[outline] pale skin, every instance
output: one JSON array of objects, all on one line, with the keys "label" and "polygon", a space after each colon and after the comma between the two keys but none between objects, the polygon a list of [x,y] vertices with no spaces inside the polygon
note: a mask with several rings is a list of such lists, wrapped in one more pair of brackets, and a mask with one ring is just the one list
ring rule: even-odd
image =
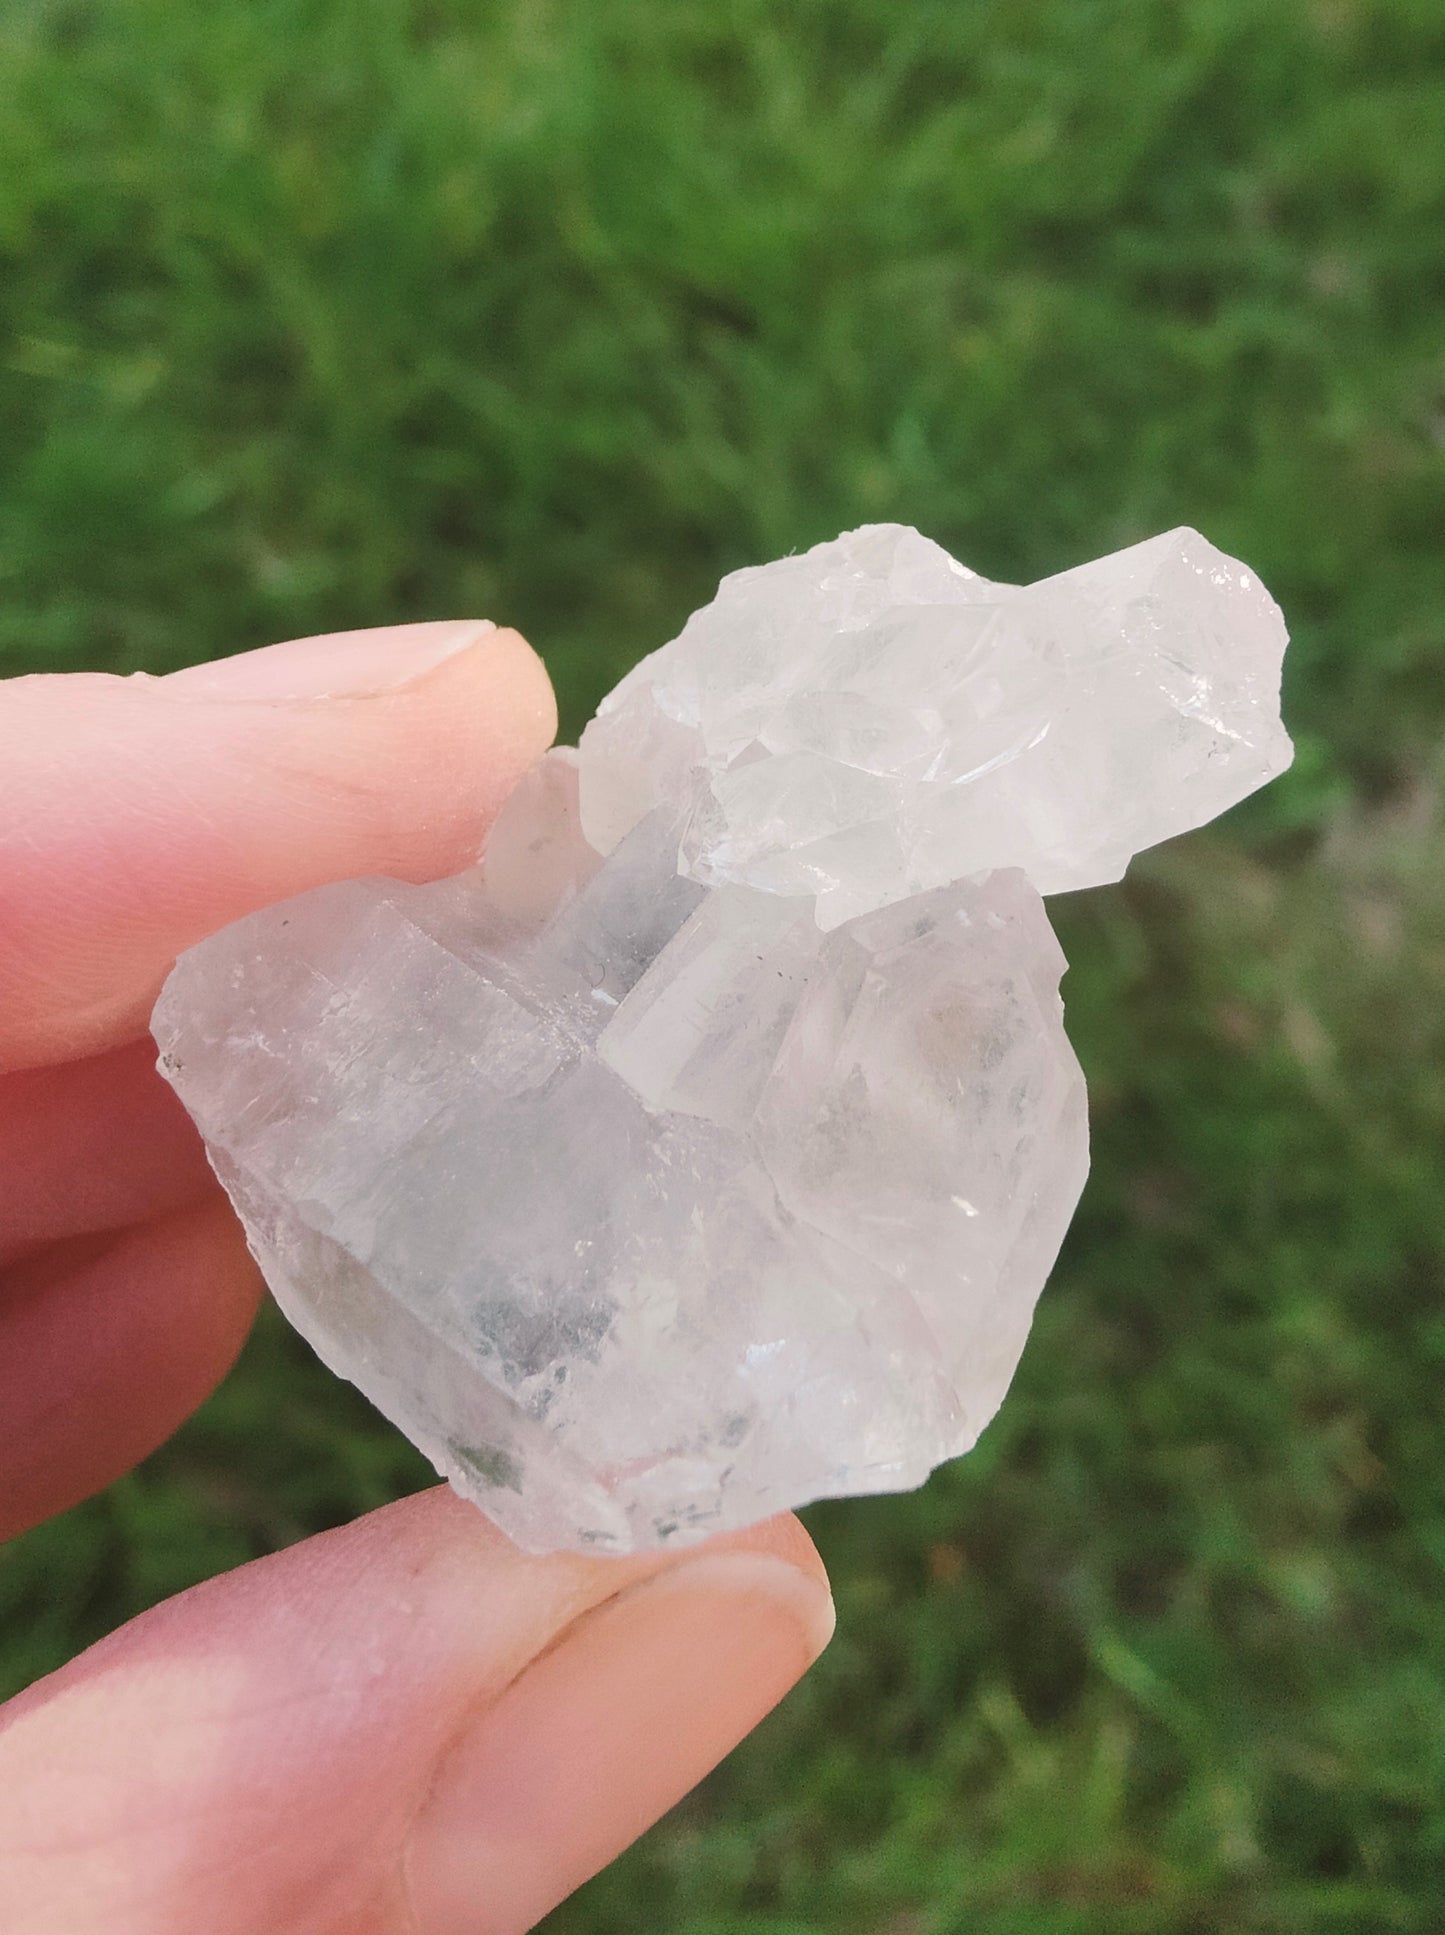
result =
[{"label": "pale skin", "polygon": [[[469,1506],[439,1487],[209,1582],[142,1616],[0,1710],[0,1929],[24,1935],[511,1935],[530,1926],[682,1797],[782,1697],[826,1644],[833,1618],[823,1567],[799,1523],[786,1517],[681,1554],[611,1561],[522,1555]],[[381,873],[422,881],[467,865],[510,786],[552,739],[556,713],[541,663],[517,634],[476,624],[401,627],[282,645],[163,679],[68,675],[0,683],[0,1540],[94,1494],[164,1441],[224,1375],[244,1339],[263,1289],[187,1119],[155,1072],[146,1017],[177,951],[249,910],[327,880]]]}]

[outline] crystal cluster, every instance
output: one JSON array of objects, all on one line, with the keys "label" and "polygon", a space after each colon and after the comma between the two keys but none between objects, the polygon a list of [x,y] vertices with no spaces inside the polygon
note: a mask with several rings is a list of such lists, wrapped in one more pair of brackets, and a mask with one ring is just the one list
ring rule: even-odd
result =
[{"label": "crystal cluster", "polygon": [[725,580],[715,600],[621,683],[573,750],[550,753],[511,798],[474,869],[425,887],[374,879],[325,887],[248,917],[180,958],[153,1019],[163,1067],[198,1123],[281,1307],[332,1367],[355,1383],[522,1545],[624,1551],[695,1538],[821,1496],[904,1488],[971,1446],[1000,1403],[1088,1169],[1084,1082],[1061,1025],[1061,957],[1040,894],[1117,878],[1135,851],[1209,819],[1284,769],[1291,751],[1277,712],[1284,630],[1277,607],[1250,572],[1183,529],[1024,589],[981,580],[910,529],[880,525]]}]

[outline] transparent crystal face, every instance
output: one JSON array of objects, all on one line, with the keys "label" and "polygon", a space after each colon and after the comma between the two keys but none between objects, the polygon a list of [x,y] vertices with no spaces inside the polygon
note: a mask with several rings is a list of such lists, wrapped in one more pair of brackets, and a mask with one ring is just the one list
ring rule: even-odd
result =
[{"label": "transparent crystal face", "polygon": [[1174,533],[1025,590],[987,584],[913,531],[877,526],[724,581],[717,599],[617,687],[575,751],[550,753],[511,798],[477,867],[438,883],[342,882],[250,916],[180,958],[153,1018],[163,1069],[196,1119],[278,1301],[328,1364],[363,1388],[457,1486],[526,1547],[625,1551],[692,1539],[825,1495],[906,1488],[972,1445],[1003,1397],[1087,1171],[1086,1098],[1057,997],[1064,963],[1039,893],[1116,877],[1133,851],[1212,816],[1288,763],[1277,703],[1283,625],[1257,580],[1190,532]]}]

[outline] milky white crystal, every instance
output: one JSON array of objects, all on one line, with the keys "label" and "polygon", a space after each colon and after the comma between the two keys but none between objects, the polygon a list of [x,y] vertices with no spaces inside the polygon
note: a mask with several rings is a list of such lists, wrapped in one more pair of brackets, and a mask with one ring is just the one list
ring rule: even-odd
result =
[{"label": "milky white crystal", "polygon": [[1291,752],[1277,713],[1284,626],[1253,574],[1185,529],[1024,589],[988,583],[911,530],[882,525],[724,580],[716,599],[619,685],[573,751],[548,754],[509,801],[477,867],[427,887],[376,879],[324,887],[248,917],[180,958],[153,1018],[163,1068],[197,1121],[278,1301],[327,1362],[366,1391],[454,1483],[527,1547],[624,1551],[695,1538],[823,1495],[902,1489],[971,1446],[1003,1397],[1087,1171],[1086,1099],[1056,991],[1064,963],[1039,895],[1116,878],[1137,850],[1207,820],[1282,770]]}]

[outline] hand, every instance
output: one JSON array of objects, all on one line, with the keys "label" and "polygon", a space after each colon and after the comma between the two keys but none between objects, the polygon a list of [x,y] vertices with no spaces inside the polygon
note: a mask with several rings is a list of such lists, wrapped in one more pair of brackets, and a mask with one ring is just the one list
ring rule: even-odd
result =
[{"label": "hand", "polygon": [[[667,1559],[529,1558],[442,1487],[201,1586],[141,1617],[0,1711],[0,1928],[24,1935],[501,1935],[530,1925],[673,1804],[775,1704],[826,1643],[832,1614],[820,1561],[792,1518]],[[433,879],[468,863],[507,790],[550,740],[556,715],[541,665],[518,635],[478,625],[418,625],[279,646],[164,678],[35,677],[0,685],[0,1539],[95,1492],[159,1444],[216,1384],[239,1350],[262,1288],[188,1120],[156,1073],[146,1018],[178,950],[249,910],[327,880],[374,873]]]}]

